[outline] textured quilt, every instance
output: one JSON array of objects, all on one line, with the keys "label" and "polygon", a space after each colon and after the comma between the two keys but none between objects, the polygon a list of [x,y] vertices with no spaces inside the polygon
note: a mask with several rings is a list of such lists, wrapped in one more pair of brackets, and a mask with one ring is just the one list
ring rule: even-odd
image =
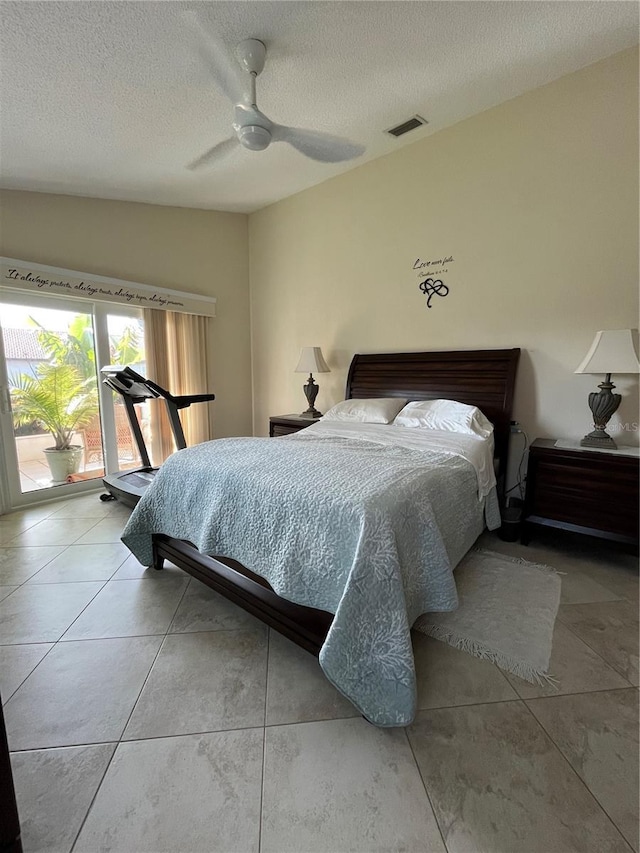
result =
[{"label": "textured quilt", "polygon": [[441,451],[419,451],[345,438],[304,436],[303,432],[285,439],[243,438],[214,440],[176,453],[166,461],[130,517],[121,539],[144,565],[152,563],[151,534],[158,532],[194,543],[202,553],[231,557],[265,578],[281,597],[336,614],[319,658],[324,674],[371,722],[381,726],[401,726],[410,723],[416,710],[416,684],[410,629],[416,618],[424,612],[453,610],[458,602],[452,570],[483,529],[485,512],[491,528],[500,523],[494,492],[479,502],[475,469],[465,460]]}]

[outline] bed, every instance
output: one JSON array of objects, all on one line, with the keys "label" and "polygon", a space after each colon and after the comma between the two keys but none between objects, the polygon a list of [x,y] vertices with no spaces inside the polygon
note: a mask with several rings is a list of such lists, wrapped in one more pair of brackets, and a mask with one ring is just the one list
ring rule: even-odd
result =
[{"label": "bed", "polygon": [[[224,439],[191,448],[171,457],[131,517],[122,538],[138,558],[160,570],[167,559],[318,657],[326,676],[377,726],[407,725],[413,717],[416,699],[410,629],[420,612],[453,609],[458,604],[452,570],[482,529],[480,511],[447,488],[447,483],[476,475],[460,460],[445,464],[434,450],[437,476],[429,474],[436,500],[423,498],[422,460],[412,450],[385,448],[374,458],[371,443],[349,441],[347,437],[315,438],[313,427],[295,435],[274,439]],[[352,359],[347,380],[345,400],[395,397],[412,401],[450,399],[478,407],[492,423],[498,500],[503,499],[512,404],[519,349],[444,352],[359,354]],[[360,472],[375,468],[382,483],[390,470],[389,485],[363,500],[364,508],[335,500],[334,517],[327,523],[330,536],[312,518],[336,482],[355,482]],[[226,517],[229,528],[243,523],[242,536],[226,537],[219,530],[216,539],[200,534],[204,511],[216,519]],[[228,470],[233,470],[236,506],[243,509],[230,513],[224,490]],[[336,543],[349,538],[353,562],[342,566]],[[195,465],[202,480],[190,490],[180,484],[174,497],[170,484],[191,480]],[[306,488],[289,489],[287,483],[307,475]],[[271,475],[261,460],[267,453],[272,466]],[[474,518],[466,530],[462,517]],[[424,566],[419,565],[422,553],[429,555]],[[333,567],[328,579],[325,564]],[[387,502],[381,509],[381,494]]]}]

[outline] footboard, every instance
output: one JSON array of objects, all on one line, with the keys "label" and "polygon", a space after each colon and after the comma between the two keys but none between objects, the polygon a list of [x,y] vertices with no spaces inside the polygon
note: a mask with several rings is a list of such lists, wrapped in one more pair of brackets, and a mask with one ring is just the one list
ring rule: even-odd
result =
[{"label": "footboard", "polygon": [[168,560],[308,651],[317,656],[324,642],[333,618],[331,613],[293,603],[282,598],[275,593],[267,581],[232,559],[224,557],[213,557],[202,554],[190,543],[160,534],[153,534],[153,567],[158,570],[163,569],[164,559]]}]

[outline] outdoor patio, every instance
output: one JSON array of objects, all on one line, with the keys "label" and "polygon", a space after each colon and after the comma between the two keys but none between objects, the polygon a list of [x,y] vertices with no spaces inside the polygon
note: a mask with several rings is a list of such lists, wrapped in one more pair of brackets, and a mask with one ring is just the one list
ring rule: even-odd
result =
[{"label": "outdoor patio", "polygon": [[[19,436],[15,438],[19,469],[21,490],[23,494],[52,487],[52,482],[51,474],[43,451],[52,445],[52,440],[49,434],[29,436]],[[92,444],[92,453],[84,452],[79,474],[93,475],[97,480],[104,475],[103,461],[101,451],[94,453]],[[136,467],[141,464],[140,458],[133,448],[132,438],[127,442],[121,442],[119,433],[119,467],[121,471]],[[86,448],[88,444],[85,440],[84,431],[74,434],[73,442]]]}]

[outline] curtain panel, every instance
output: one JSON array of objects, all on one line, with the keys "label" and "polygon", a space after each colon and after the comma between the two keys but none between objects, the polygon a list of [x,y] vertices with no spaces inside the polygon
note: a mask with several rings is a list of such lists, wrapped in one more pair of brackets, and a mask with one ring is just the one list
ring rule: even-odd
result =
[{"label": "curtain panel", "polygon": [[[147,376],[175,395],[206,393],[210,392],[208,339],[210,324],[210,317],[162,310],[144,309],[145,343]],[[176,449],[164,403],[160,400],[151,400],[150,404],[151,414],[151,453],[153,464],[158,466]],[[211,403],[200,403],[179,411],[186,440],[189,446],[212,439]]]}]

